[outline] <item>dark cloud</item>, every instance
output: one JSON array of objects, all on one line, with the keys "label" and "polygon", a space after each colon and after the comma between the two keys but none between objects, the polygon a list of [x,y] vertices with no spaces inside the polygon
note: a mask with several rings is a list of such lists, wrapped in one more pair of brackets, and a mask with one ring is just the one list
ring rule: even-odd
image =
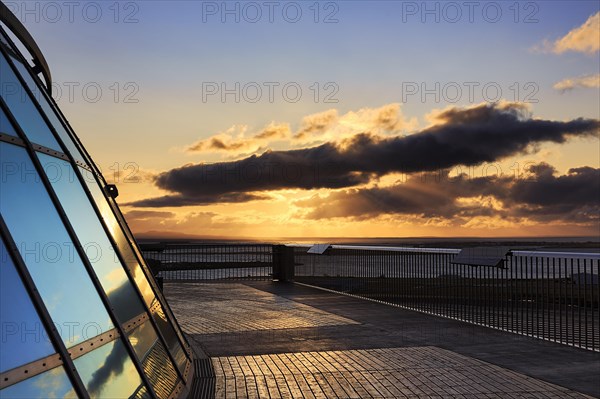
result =
[{"label": "dark cloud", "polygon": [[[331,188],[343,188],[365,183],[376,177],[395,172],[411,173],[444,169],[457,165],[475,165],[499,160],[517,154],[526,152],[545,142],[562,143],[572,137],[585,137],[598,136],[599,120],[581,118],[565,122],[537,119],[532,119],[523,105],[512,103],[448,109],[437,116],[438,124],[411,135],[402,137],[383,137],[366,134],[359,134],[339,144],[327,143],[316,147],[284,151],[272,151],[235,161],[212,164],[188,165],[165,172],[156,177],[155,184],[162,189],[179,194],[162,198],[140,201],[131,205],[142,206],[162,206],[157,204],[167,202],[174,206],[221,202],[221,196],[233,195],[237,203],[242,197],[235,197],[241,193],[293,188],[304,189]],[[255,199],[250,195],[249,200]]]},{"label": "dark cloud", "polygon": [[[219,203],[237,203],[269,199],[270,197],[263,195],[248,193],[224,193],[226,194],[216,195],[203,194],[189,196],[183,195],[170,195],[159,197],[145,199],[124,204],[125,206],[146,207],[178,207],[198,205],[209,205]],[[129,215],[134,211],[127,213],[127,219]]]},{"label": "dark cloud", "polygon": [[125,363],[128,359],[128,355],[123,345],[118,341],[115,340],[111,350],[105,359],[102,365],[98,365],[97,370],[93,372],[92,377],[87,388],[92,397],[98,397],[101,392],[110,381],[113,376],[117,376],[123,373]]},{"label": "dark cloud", "polygon": [[[324,196],[316,196],[308,200],[299,201],[295,204],[310,209],[306,217],[312,219],[347,217],[355,219],[370,218],[385,214],[409,215],[426,218],[471,218],[477,216],[499,216],[509,218],[527,218],[539,221],[552,221],[559,220],[580,223],[598,223],[600,212],[600,169],[585,167],[572,169],[565,175],[557,176],[554,168],[547,164],[541,163],[529,168],[528,178],[503,177],[499,176],[472,178],[464,175],[449,177],[448,172],[413,175],[406,182],[383,188],[354,189],[344,190]],[[481,198],[482,202],[475,205],[464,205],[459,199]],[[492,197],[498,204],[486,203]]]}]

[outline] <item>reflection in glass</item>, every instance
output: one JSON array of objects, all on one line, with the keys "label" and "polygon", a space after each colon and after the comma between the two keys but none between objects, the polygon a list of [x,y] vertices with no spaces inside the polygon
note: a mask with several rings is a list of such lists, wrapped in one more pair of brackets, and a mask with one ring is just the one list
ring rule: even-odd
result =
[{"label": "reflection in glass", "polygon": [[11,57],[13,63],[19,71],[29,88],[40,105],[43,111],[60,138],[76,161],[84,162],[84,159],[71,138],[52,107],[49,103],[42,90],[36,83],[34,79],[25,65],[15,58]]},{"label": "reflection in glass", "polygon": [[15,268],[12,260],[3,242],[0,240],[0,317],[2,332],[2,338],[0,342],[0,373],[48,356],[55,352],[44,327]]},{"label": "reflection in glass", "polygon": [[[139,260],[140,259],[144,259],[136,243],[134,238],[129,229],[125,229],[123,230],[127,237],[130,243],[130,245],[133,249]],[[112,204],[115,210],[114,214],[116,215],[118,222],[122,226],[126,226],[127,224],[122,214],[119,210],[115,200],[109,197],[108,199]],[[181,343],[185,342],[181,331],[177,325],[170,324],[179,338]],[[171,312],[171,317],[174,317]],[[159,300],[158,296],[156,299]],[[152,307],[152,305],[149,306]]]},{"label": "reflection in glass", "polygon": [[[139,397],[139,391],[143,388],[141,379],[122,342],[118,339],[75,359],[74,364],[91,398],[120,398]],[[148,397],[147,394],[142,397]]]},{"label": "reflection in glass", "polygon": [[90,179],[91,175],[81,167],[82,173],[87,173],[87,178],[84,179],[101,213],[103,218],[117,245],[146,303],[150,309],[152,316],[156,322],[160,331],[165,339],[171,353],[176,360],[178,368],[184,373],[187,355],[183,349],[172,324],[168,322],[161,305],[156,298],[152,289],[136,258],[128,241],[123,232],[122,228],[116,219],[103,194],[95,180]]},{"label": "reflection in glass", "polygon": [[39,158],[48,177],[76,233],[81,244],[85,250],[89,260],[107,295],[118,320],[122,324],[139,315],[145,311],[141,301],[128,278],[98,218],[71,165],[67,162],[44,154],[38,153]]},{"label": "reflection in glass", "polygon": [[78,398],[65,372],[64,368],[61,366],[48,371],[8,387],[0,391],[0,398],[23,399],[46,398]]},{"label": "reflection in glass", "polygon": [[160,330],[179,369],[182,374],[185,372],[185,368],[187,356],[183,349],[179,343],[178,338],[172,326],[168,321],[161,305],[156,298],[152,306],[150,307],[150,311],[157,324],[158,329]]},{"label": "reflection in glass", "polygon": [[120,253],[124,260],[144,298],[145,303],[149,306],[153,303],[155,295],[152,289],[138,263],[137,259],[131,249],[131,247],[124,234],[122,228],[117,221],[100,187],[97,183],[93,174],[83,168],[79,167],[81,173],[93,198],[106,225],[116,243]]},{"label": "reflection in glass", "polygon": [[0,94],[18,123],[28,137],[30,141],[53,149],[58,151],[62,150],[36,108],[12,69],[9,65],[3,54],[0,53],[0,69],[2,72],[0,75]]},{"label": "reflection in glass", "polygon": [[71,346],[113,328],[111,320],[47,192],[25,149],[11,144],[0,143],[0,168],[3,179],[0,194],[0,211],[42,298],[67,347]]},{"label": "reflection in glass", "polygon": [[165,348],[159,340],[152,324],[147,321],[128,334],[129,340],[142,364],[145,373],[155,393],[161,399],[167,399],[179,381],[177,373],[166,352]]},{"label": "reflection in glass", "polygon": [[0,133],[7,134],[13,136],[17,136],[17,134],[5,113],[3,109],[1,107],[0,110]]}]

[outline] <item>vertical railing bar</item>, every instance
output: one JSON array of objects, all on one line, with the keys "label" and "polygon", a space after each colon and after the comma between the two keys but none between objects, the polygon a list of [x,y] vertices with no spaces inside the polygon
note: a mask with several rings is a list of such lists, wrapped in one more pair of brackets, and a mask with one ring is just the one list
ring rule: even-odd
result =
[{"label": "vertical railing bar", "polygon": [[541,257],[541,278],[540,282],[541,292],[541,300],[540,304],[541,312],[540,316],[541,320],[541,338],[547,339],[548,337],[546,325],[547,325],[546,314],[548,308],[547,297],[547,278],[545,278],[545,270],[547,266],[547,257]]},{"label": "vertical railing bar", "polygon": [[519,310],[518,308],[520,319],[520,323],[517,327],[517,332],[523,330],[525,313],[524,305],[522,295],[522,289],[521,285],[523,281],[523,256],[519,260],[519,273],[521,278],[516,280],[516,284],[515,284],[519,299]]},{"label": "vertical railing bar", "polygon": [[[587,280],[588,282],[587,275],[588,275],[587,270],[587,262],[588,261],[584,260],[584,292],[583,309],[584,313],[585,333],[585,349],[589,349],[588,326],[588,310],[587,301],[588,285]],[[580,305],[581,303],[581,297],[580,299]]]},{"label": "vertical railing bar", "polygon": [[575,289],[574,290],[573,283],[573,259],[571,259],[571,275],[570,279],[571,291],[571,295],[569,299],[570,306],[571,320],[571,338],[570,340],[572,345],[575,345],[575,311],[573,308],[573,297]]},{"label": "vertical railing bar", "polygon": [[543,322],[544,328],[543,332],[545,339],[550,339],[550,297],[549,293],[550,287],[550,258],[545,256],[544,261],[545,268],[543,270],[542,276],[544,283],[544,293],[543,291],[544,299],[544,305]]},{"label": "vertical railing bar", "polygon": [[[568,342],[568,338],[566,326],[568,325],[568,315],[566,303],[567,288],[566,284],[567,282],[566,277],[567,263],[566,259],[562,261],[559,258],[559,266],[560,264],[559,275],[560,280],[559,289],[559,311],[560,321],[559,325],[561,342]],[[563,295],[563,286],[564,288],[564,298]],[[564,316],[564,324],[563,321],[563,314]],[[564,277],[563,274],[563,268],[564,270]]]},{"label": "vertical railing bar", "polygon": [[525,322],[522,328],[524,334],[528,334],[529,330],[529,326],[530,318],[529,313],[530,309],[529,294],[529,274],[528,276],[529,271],[530,259],[529,257],[523,257],[524,267],[524,288],[523,293],[525,298],[523,303],[525,310]]},{"label": "vertical railing bar", "polygon": [[581,278],[580,259],[577,259],[577,298],[576,305],[577,303],[578,324],[577,322],[578,328],[578,338],[579,346],[582,347],[582,321],[581,308],[582,310],[581,303]]},{"label": "vertical railing bar", "polygon": [[553,329],[552,336],[555,340],[557,337],[557,333],[556,326],[557,328],[556,299],[556,272],[555,268],[556,258],[552,258],[552,285],[551,283],[552,291],[552,301],[553,323]]},{"label": "vertical railing bar", "polygon": [[539,266],[540,268],[539,261],[541,259],[536,256],[535,258],[535,264],[531,266],[535,268],[535,286],[536,292],[534,297],[536,302],[535,311],[535,317],[536,321],[535,330],[534,334],[538,337],[540,336],[540,308],[539,304],[540,300],[539,291],[540,290],[539,285]]},{"label": "vertical railing bar", "polygon": [[[596,299],[596,307],[598,314],[596,315],[594,311],[594,295],[592,290],[592,336],[593,338],[592,345],[595,349],[600,350],[600,331],[593,331],[596,327],[596,323],[594,321],[595,317],[600,323],[600,259],[596,263],[596,284],[594,284],[594,290],[597,294]],[[592,268],[592,272],[594,271],[593,267],[594,263],[593,261],[590,261]],[[598,339],[596,339],[596,335],[598,335]]]}]

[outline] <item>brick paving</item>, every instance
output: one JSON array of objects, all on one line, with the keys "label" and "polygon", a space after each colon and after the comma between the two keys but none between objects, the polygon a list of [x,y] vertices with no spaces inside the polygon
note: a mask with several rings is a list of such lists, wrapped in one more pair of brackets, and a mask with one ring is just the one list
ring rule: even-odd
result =
[{"label": "brick paving", "polygon": [[169,284],[169,303],[178,316],[179,323],[186,334],[212,334],[264,330],[270,330],[359,324],[353,320],[330,313],[263,291],[242,284],[232,283],[188,283],[179,285]]},{"label": "brick paving", "polygon": [[436,347],[413,347],[360,350],[285,353],[248,356],[217,357],[211,359],[216,375],[215,398],[310,398],[314,399],[331,398],[430,398],[435,397],[458,398],[586,398],[587,396],[556,385],[538,380],[513,371]]},{"label": "brick paving", "polygon": [[597,353],[432,316],[291,284],[276,284],[269,282],[222,283],[192,283],[170,282],[165,284],[165,294],[179,322],[197,351],[210,356],[201,363],[211,369],[201,380],[204,386],[196,388],[198,398],[512,398],[558,398],[600,396],[600,386],[594,370],[600,370],[600,358]]}]

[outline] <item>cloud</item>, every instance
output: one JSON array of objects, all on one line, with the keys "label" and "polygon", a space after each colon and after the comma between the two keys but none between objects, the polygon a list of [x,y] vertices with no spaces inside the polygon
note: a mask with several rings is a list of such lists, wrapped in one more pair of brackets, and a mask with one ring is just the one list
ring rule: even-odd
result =
[{"label": "cloud", "polygon": [[[124,206],[145,207],[180,207],[187,206],[208,205],[224,203],[238,203],[262,200],[270,199],[270,197],[265,195],[250,193],[241,193],[237,192],[225,193],[214,195],[195,192],[190,194],[168,195],[160,197],[151,198],[125,203]],[[134,212],[133,219],[143,219],[139,217],[136,218],[135,211],[131,211],[126,215],[129,220],[129,215]],[[167,214],[170,212],[156,212],[163,214]]]},{"label": "cloud", "polygon": [[539,45],[534,46],[532,50],[536,52],[562,54],[568,51],[577,52],[592,55],[600,50],[600,12],[590,16],[584,24],[571,30],[564,36],[554,41],[545,40]]},{"label": "cloud", "polygon": [[473,217],[501,217],[505,219],[527,219],[539,222],[558,221],[592,224],[600,222],[600,168],[582,167],[569,170],[565,175],[557,176],[554,168],[545,162],[529,167],[529,175],[525,178],[498,176],[471,178],[463,174],[450,178],[448,171],[410,176],[406,182],[386,187],[379,187],[343,190],[324,195],[316,195],[309,199],[296,201],[295,205],[305,209],[304,218],[319,220],[336,218],[369,219],[382,215],[402,215],[429,219],[434,218],[451,219],[459,223],[468,223]]},{"label": "cloud", "polygon": [[92,377],[87,385],[89,393],[93,396],[99,396],[110,381],[114,376],[118,376],[123,373],[125,364],[128,359],[128,355],[123,346],[116,340],[110,351],[104,360],[103,364],[99,366],[97,370],[93,372]]},{"label": "cloud", "polygon": [[207,139],[198,141],[185,149],[185,151],[190,153],[219,151],[226,152],[255,151],[261,148],[261,146],[271,141],[285,139],[291,135],[289,124],[277,124],[273,122],[250,137],[245,137],[248,127],[244,125],[234,125],[226,131],[218,134]]},{"label": "cloud", "polygon": [[294,139],[305,139],[311,137],[322,135],[327,129],[331,127],[337,122],[339,118],[337,110],[331,109],[326,111],[304,117],[302,123],[300,130],[294,134]]},{"label": "cloud", "polygon": [[226,153],[235,157],[265,152],[273,142],[283,141],[291,145],[321,144],[327,142],[343,140],[360,132],[366,132],[379,135],[389,133],[395,133],[417,126],[416,119],[406,120],[402,114],[400,104],[394,103],[377,108],[364,108],[355,112],[351,111],[340,116],[336,109],[331,109],[306,116],[301,120],[297,131],[293,134],[289,124],[272,122],[257,132],[248,134],[249,127],[245,125],[234,125],[225,131],[196,142],[185,148],[185,152],[192,153]]},{"label": "cloud", "polygon": [[364,133],[358,134],[339,143],[329,142],[315,147],[283,151],[268,151],[259,156],[255,155],[239,160],[212,164],[187,165],[159,174],[155,180],[155,186],[175,194],[163,197],[139,201],[128,204],[134,206],[177,206],[210,204],[220,202],[240,202],[265,198],[253,193],[272,190],[293,189],[345,188],[367,183],[375,178],[396,172],[410,173],[443,169],[459,165],[475,165],[499,160],[514,155],[533,151],[543,142],[562,143],[573,137],[598,137],[599,120],[580,118],[564,122],[532,118],[527,107],[516,103],[483,104],[467,108],[450,108],[442,111],[434,117],[438,123],[416,133],[406,136],[378,136]]},{"label": "cloud", "polygon": [[579,52],[589,54],[594,54],[600,50],[600,12],[597,13],[589,17],[587,21],[582,25],[568,32],[565,36],[555,41],[552,46],[552,51],[557,54],[561,54],[568,51]]},{"label": "cloud", "polygon": [[564,79],[554,84],[553,88],[562,92],[568,91],[577,88],[600,88],[600,74],[593,75],[587,75],[574,78],[570,78]]},{"label": "cloud", "polygon": [[132,162],[124,163],[118,170],[113,170],[105,174],[108,183],[114,184],[127,183],[137,183],[152,182],[156,176],[156,173],[150,170],[141,169],[136,163]]},{"label": "cloud", "polygon": [[293,136],[294,141],[304,143],[314,143],[337,142],[353,136],[359,133],[369,133],[375,135],[386,135],[416,128],[417,124],[416,119],[407,120],[401,112],[401,105],[397,103],[391,103],[378,108],[363,108],[356,111],[350,111],[340,116],[334,109],[305,117],[302,122],[301,127]]},{"label": "cloud", "polygon": [[[255,223],[249,222],[247,218],[240,219],[211,212],[182,212],[178,214],[160,219],[136,219],[128,220],[130,227],[136,235],[140,234],[163,237],[170,236],[183,236],[190,235],[195,236],[213,234],[221,231],[235,229],[239,233],[240,228],[247,227],[251,229],[256,229],[256,225],[261,223]],[[245,225],[250,223],[250,227]]]},{"label": "cloud", "polygon": [[139,220],[160,219],[171,218],[176,215],[172,212],[154,211],[138,210],[133,210],[128,212],[124,215],[127,220]]}]

